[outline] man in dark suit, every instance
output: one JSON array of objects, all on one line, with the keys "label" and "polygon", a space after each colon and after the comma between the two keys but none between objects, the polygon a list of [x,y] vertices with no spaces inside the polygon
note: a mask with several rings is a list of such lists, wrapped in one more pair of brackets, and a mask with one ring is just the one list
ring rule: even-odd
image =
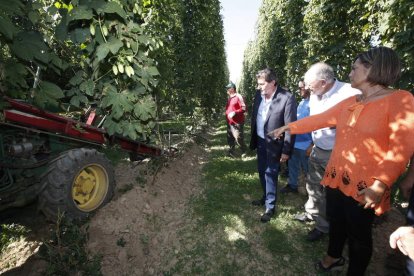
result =
[{"label": "man in dark suit", "polygon": [[265,205],[266,209],[261,218],[261,222],[268,222],[273,217],[275,210],[278,176],[281,161],[286,163],[293,149],[294,139],[289,133],[285,133],[283,139],[275,139],[267,135],[268,132],[285,125],[296,120],[296,102],[293,95],[278,85],[278,81],[275,72],[271,69],[267,68],[258,72],[256,76],[259,91],[257,91],[252,110],[251,127],[251,138],[250,147],[252,150],[257,149],[258,169],[259,176],[263,192],[262,198],[251,203],[256,206],[261,206]]}]

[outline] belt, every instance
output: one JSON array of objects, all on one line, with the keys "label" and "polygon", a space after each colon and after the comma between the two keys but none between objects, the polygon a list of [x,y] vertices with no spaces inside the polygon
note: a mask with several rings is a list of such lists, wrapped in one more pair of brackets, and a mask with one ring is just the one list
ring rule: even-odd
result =
[{"label": "belt", "polygon": [[319,147],[315,145],[315,147],[323,151],[332,151],[332,149],[324,149]]}]

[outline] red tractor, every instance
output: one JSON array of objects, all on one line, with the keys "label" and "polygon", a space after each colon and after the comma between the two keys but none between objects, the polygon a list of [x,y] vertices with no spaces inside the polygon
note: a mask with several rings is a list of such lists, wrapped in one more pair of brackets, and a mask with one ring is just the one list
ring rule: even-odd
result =
[{"label": "red tractor", "polygon": [[111,200],[114,193],[115,183],[113,166],[104,153],[106,148],[116,146],[130,153],[131,159],[135,160],[147,156],[161,156],[163,151],[159,148],[118,136],[111,136],[103,129],[49,112],[44,111],[26,103],[6,98],[7,106],[0,115],[0,211],[7,208],[22,206],[38,198],[40,210],[50,219],[56,219],[59,213],[64,213],[69,219],[80,219],[84,218]]}]

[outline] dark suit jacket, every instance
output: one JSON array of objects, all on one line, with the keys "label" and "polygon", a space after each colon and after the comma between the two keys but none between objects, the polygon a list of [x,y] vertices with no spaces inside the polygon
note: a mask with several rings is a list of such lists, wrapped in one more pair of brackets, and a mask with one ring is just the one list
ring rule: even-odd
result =
[{"label": "dark suit jacket", "polygon": [[[285,125],[296,120],[296,108],[297,106],[295,98],[292,94],[279,86],[277,86],[277,90],[272,99],[264,126],[265,139],[266,141],[268,158],[276,158],[278,161],[283,153],[290,156],[294,145],[294,135],[290,135],[289,131],[285,133],[282,139],[277,140],[266,135],[268,132]],[[254,101],[252,109],[251,128],[251,134],[250,149],[255,150],[257,147],[258,138],[257,131],[257,126],[256,122],[258,111],[262,98],[259,91],[256,91],[256,95]]]}]

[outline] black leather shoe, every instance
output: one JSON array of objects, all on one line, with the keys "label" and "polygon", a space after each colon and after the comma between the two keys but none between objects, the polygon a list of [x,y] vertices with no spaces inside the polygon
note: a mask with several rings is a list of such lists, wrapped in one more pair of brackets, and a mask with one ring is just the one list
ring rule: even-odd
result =
[{"label": "black leather shoe", "polygon": [[265,200],[261,199],[257,199],[259,200],[253,200],[251,203],[252,205],[257,206],[263,206],[265,204]]},{"label": "black leather shoe", "polygon": [[320,261],[315,264],[315,268],[318,272],[327,273],[336,271],[340,271],[344,268],[345,262],[345,258],[341,256],[338,260],[331,264],[330,266],[326,267],[323,266],[322,261]]},{"label": "black leather shoe", "polygon": [[230,152],[230,150],[227,154],[227,156],[231,158],[235,158],[236,157],[234,153],[235,152]]},{"label": "black leather shoe", "polygon": [[305,212],[303,213],[302,213],[295,215],[294,219],[299,221],[303,223],[308,222],[309,222],[313,221],[312,216]]},{"label": "black leather shoe", "polygon": [[273,216],[275,212],[274,209],[266,209],[265,213],[261,216],[261,222],[266,223],[270,221]]},{"label": "black leather shoe", "polygon": [[306,236],[307,241],[316,241],[321,239],[322,237],[323,239],[324,233],[315,228],[313,229],[308,233],[307,238]]}]

